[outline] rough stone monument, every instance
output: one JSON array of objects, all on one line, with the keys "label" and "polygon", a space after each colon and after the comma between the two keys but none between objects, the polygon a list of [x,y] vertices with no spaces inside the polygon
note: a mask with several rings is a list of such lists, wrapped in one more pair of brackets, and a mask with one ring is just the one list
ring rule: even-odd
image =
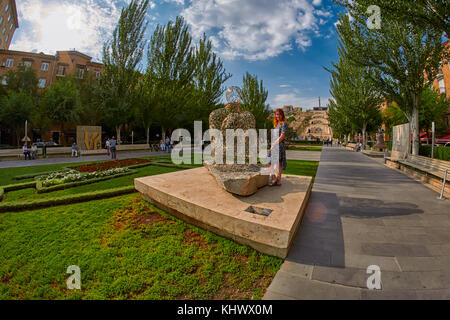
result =
[{"label": "rough stone monument", "polygon": [[393,138],[392,147],[391,158],[395,160],[404,160],[410,152],[411,144],[411,138],[410,125],[411,124],[407,123],[402,125],[398,125],[393,128]]},{"label": "rough stone monument", "polygon": [[217,109],[212,112],[209,117],[210,129],[216,129],[220,130],[224,139],[222,146],[212,139],[213,150],[212,155],[214,158],[217,148],[222,148],[223,164],[219,164],[205,165],[209,171],[216,179],[220,186],[229,192],[235,194],[242,196],[249,196],[257,192],[259,188],[266,186],[269,181],[269,176],[260,174],[263,164],[248,164],[249,154],[248,150],[249,142],[248,136],[245,139],[245,164],[226,164],[226,156],[227,152],[234,152],[233,157],[237,154],[237,144],[234,144],[234,150],[227,150],[226,130],[231,129],[235,130],[239,129],[246,130],[256,128],[254,115],[247,111],[243,112],[240,107],[240,89],[237,87],[231,87],[226,91],[227,103],[224,108]]}]

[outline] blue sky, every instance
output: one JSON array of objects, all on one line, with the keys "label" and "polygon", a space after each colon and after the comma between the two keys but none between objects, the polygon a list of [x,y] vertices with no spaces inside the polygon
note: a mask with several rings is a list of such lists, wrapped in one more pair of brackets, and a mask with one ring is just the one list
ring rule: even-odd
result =
[{"label": "blue sky", "polygon": [[[338,11],[344,11],[329,0],[152,0],[148,13],[148,40],[157,24],[165,24],[179,15],[183,16],[189,25],[194,38],[199,38],[204,31],[213,43],[214,49],[224,62],[226,70],[234,76],[225,84],[241,86],[243,74],[247,71],[261,78],[269,92],[268,102],[272,108],[291,105],[308,109],[318,105],[318,97],[321,97],[322,105],[326,104],[329,97],[329,75],[321,66],[329,66],[331,62],[337,60],[337,41],[335,27]],[[41,52],[53,54],[58,50],[74,49],[92,56],[97,61],[101,60],[102,45],[111,35],[120,14],[121,9],[128,1],[112,0],[16,0],[19,14],[19,28],[16,32],[10,50],[16,50]]]}]

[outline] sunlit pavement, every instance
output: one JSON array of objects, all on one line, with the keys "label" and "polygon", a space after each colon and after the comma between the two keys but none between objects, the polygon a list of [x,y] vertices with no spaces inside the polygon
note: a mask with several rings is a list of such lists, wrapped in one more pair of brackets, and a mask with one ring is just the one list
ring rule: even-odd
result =
[{"label": "sunlit pavement", "polygon": [[[383,163],[358,153],[338,148],[324,148],[321,154],[321,160],[308,207],[289,254],[267,291],[264,298],[271,299],[450,299],[450,200],[437,200],[438,194],[399,172],[386,167]],[[376,277],[380,279],[381,289],[368,290],[368,278],[370,287],[376,287]],[[378,266],[380,278],[373,272]]]}]

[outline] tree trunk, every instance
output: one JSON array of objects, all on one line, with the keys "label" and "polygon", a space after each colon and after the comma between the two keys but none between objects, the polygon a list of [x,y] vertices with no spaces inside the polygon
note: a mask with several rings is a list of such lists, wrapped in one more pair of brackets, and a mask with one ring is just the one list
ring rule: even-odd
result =
[{"label": "tree trunk", "polygon": [[117,136],[116,138],[117,144],[121,144],[121,125],[117,126],[116,127],[116,132]]},{"label": "tree trunk", "polygon": [[146,129],[146,141],[147,145],[150,145],[149,140],[149,133],[150,127],[149,125]]},{"label": "tree trunk", "polygon": [[367,123],[364,123],[363,126],[362,130],[363,140],[362,150],[365,150],[367,142],[367,136],[366,138],[367,131],[366,133],[367,127]]},{"label": "tree trunk", "polygon": [[161,134],[163,142],[165,142],[166,135],[166,131],[164,127],[162,127],[161,130],[162,136]]},{"label": "tree trunk", "polygon": [[410,125],[412,136],[412,155],[419,155],[419,104],[419,100],[417,94],[416,96],[415,94],[413,103],[414,103],[412,112],[411,117]]}]

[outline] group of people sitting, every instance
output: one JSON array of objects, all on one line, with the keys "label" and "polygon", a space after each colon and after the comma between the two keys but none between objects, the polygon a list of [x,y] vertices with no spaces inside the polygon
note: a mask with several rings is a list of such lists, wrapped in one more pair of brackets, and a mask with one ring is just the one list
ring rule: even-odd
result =
[{"label": "group of people sitting", "polygon": [[36,157],[38,150],[37,145],[34,143],[32,143],[31,148],[28,148],[28,147],[27,143],[25,143],[22,148],[24,156],[26,161],[28,157],[29,160],[33,160],[37,158]]},{"label": "group of people sitting", "polygon": [[168,151],[166,152],[170,153],[170,150],[173,149],[173,141],[167,136],[165,140],[165,142],[162,138],[160,141],[160,147],[162,151]]}]

